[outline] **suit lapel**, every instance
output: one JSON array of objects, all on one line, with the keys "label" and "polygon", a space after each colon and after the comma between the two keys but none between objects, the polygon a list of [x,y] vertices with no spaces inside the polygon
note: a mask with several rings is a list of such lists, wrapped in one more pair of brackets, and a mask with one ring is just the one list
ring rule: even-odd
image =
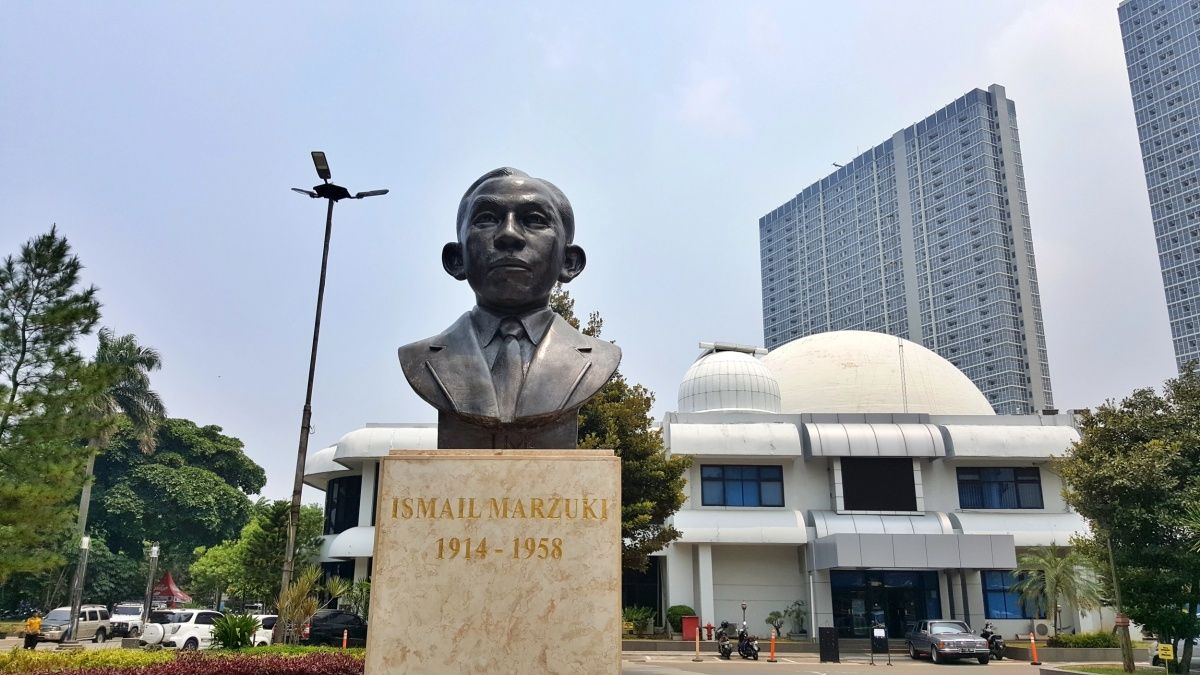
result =
[{"label": "suit lapel", "polygon": [[426,360],[426,366],[450,402],[454,410],[459,413],[483,417],[496,417],[499,413],[492,379],[468,313],[463,315],[451,328],[430,344],[430,351]]},{"label": "suit lapel", "polygon": [[530,363],[516,407],[518,417],[536,416],[560,410],[566,403],[591,365],[588,355],[590,347],[581,334],[560,317],[556,315],[538,346]]}]

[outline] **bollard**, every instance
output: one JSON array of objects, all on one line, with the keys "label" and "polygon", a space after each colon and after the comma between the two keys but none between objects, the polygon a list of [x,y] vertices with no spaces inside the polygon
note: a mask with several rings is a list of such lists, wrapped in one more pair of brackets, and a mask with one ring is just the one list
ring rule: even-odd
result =
[{"label": "bollard", "polygon": [[343,629],[342,642],[342,648],[343,650],[347,649],[348,641],[348,629]]},{"label": "bollard", "polygon": [[1029,636],[1031,648],[1031,665],[1042,665],[1037,655],[1037,651],[1035,637],[1032,631]]},{"label": "bollard", "polygon": [[702,662],[703,659],[700,656],[700,631],[699,622],[697,619],[697,628],[695,636],[695,654],[692,660],[694,662]]},{"label": "bollard", "polygon": [[770,655],[767,662],[773,663],[777,663],[776,656],[776,630],[772,627],[771,634],[770,651]]}]

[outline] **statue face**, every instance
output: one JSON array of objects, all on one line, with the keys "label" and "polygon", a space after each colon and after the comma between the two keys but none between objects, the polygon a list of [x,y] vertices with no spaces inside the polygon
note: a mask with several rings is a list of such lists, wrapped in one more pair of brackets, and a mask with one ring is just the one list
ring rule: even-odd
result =
[{"label": "statue face", "polygon": [[459,243],[449,245],[443,255],[447,271],[457,278],[465,278],[475,293],[480,306],[500,312],[517,312],[544,307],[556,282],[572,280],[583,268],[583,250],[568,244],[561,218],[552,195],[540,180],[519,176],[501,176],[482,183],[474,192],[459,228]]}]

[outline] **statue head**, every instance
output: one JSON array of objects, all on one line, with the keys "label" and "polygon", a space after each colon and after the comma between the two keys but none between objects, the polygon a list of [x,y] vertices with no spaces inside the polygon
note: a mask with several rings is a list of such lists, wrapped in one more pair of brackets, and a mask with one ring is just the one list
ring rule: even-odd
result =
[{"label": "statue head", "polygon": [[461,199],[457,217],[457,241],[445,245],[442,252],[443,267],[454,278],[468,281],[480,307],[508,315],[545,307],[555,283],[567,283],[580,274],[587,263],[583,249],[573,244],[574,226],[573,210],[566,196],[552,183],[506,167],[490,171],[473,182]]}]

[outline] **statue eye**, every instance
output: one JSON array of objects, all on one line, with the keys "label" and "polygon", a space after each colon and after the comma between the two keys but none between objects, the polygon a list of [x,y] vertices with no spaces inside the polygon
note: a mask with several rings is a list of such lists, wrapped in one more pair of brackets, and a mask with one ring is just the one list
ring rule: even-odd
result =
[{"label": "statue eye", "polygon": [[524,219],[525,225],[536,227],[549,227],[549,220],[545,215],[539,212],[532,212],[525,215]]},{"label": "statue eye", "polygon": [[485,211],[475,215],[472,224],[478,226],[485,226],[494,225],[499,223],[499,217],[495,214],[489,211]]}]

